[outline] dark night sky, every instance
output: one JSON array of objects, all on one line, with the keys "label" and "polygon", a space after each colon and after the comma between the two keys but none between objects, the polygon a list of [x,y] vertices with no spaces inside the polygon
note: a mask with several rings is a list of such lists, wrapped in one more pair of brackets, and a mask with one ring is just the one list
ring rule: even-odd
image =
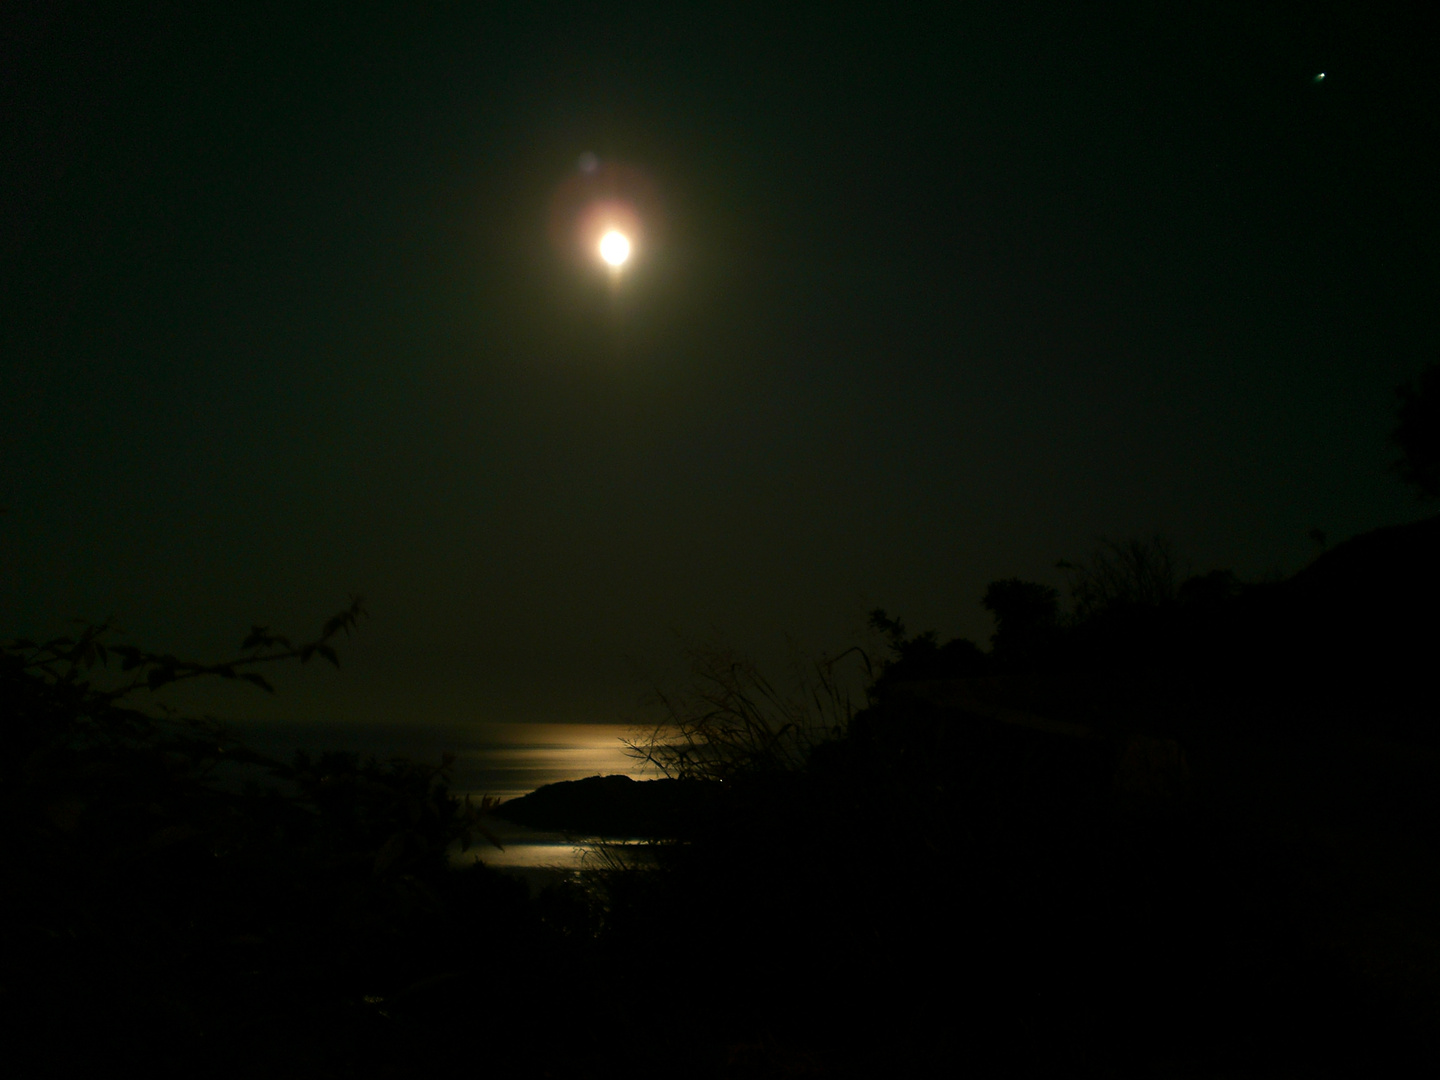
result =
[{"label": "dark night sky", "polygon": [[[274,703],[246,696],[232,710],[360,719],[624,720],[683,632],[774,658],[787,634],[812,652],[850,645],[877,604],[921,627],[986,640],[985,583],[1012,575],[1058,583],[1055,560],[1085,556],[1098,538],[1166,533],[1191,568],[1293,572],[1313,554],[1312,526],[1338,539],[1426,512],[1387,471],[1395,387],[1440,355],[1440,130],[1428,5],[1340,4],[954,4],[939,7],[626,4],[397,4],[385,15],[301,5],[8,4],[0,24],[0,637],[60,632],[68,619],[114,617],[136,643],[218,658],[256,621],[303,635],[360,592],[374,616],[342,651],[346,670],[290,673]],[[552,209],[585,152],[643,177],[653,190],[645,245],[613,294],[599,265],[575,265],[550,240]]]}]

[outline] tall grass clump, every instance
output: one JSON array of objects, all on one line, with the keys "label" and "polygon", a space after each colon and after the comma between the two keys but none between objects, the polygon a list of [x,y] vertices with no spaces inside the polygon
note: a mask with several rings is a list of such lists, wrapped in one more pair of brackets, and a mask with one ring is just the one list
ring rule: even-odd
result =
[{"label": "tall grass clump", "polygon": [[745,776],[792,774],[803,770],[817,746],[843,738],[864,701],[864,689],[856,683],[860,667],[868,680],[871,676],[869,656],[858,647],[793,665],[789,685],[782,688],[766,676],[752,660],[724,647],[690,646],[684,652],[689,665],[689,682],[673,690],[657,689],[653,695],[663,718],[628,744],[634,757],[674,779],[726,782]]}]

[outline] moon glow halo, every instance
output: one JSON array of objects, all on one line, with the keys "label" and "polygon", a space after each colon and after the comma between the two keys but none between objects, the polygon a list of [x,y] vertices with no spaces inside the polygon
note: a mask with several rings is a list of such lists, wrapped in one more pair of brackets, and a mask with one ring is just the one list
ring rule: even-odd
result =
[{"label": "moon glow halo", "polygon": [[662,213],[655,187],[640,169],[614,162],[604,162],[587,154],[578,170],[556,188],[550,200],[549,234],[557,254],[576,267],[592,270],[598,265],[608,270],[613,282],[623,269],[627,272],[653,248]]}]

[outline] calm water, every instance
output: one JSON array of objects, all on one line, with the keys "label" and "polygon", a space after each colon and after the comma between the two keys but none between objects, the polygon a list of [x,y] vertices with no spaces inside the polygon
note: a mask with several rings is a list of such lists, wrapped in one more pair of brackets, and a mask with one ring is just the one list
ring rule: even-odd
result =
[{"label": "calm water", "polygon": [[[636,729],[626,725],[604,724],[478,722],[444,727],[415,724],[373,725],[306,724],[237,726],[236,733],[257,748],[286,758],[299,748],[316,753],[335,749],[379,757],[400,756],[437,763],[443,752],[455,753],[452,788],[458,793],[511,799],[549,783],[598,775],[624,774],[638,780],[660,775],[651,767],[643,765],[627,752],[625,741],[638,735]],[[593,857],[590,847],[559,834],[543,833],[495,820],[491,830],[505,847],[500,851],[483,840],[467,853],[455,853],[456,862],[467,864],[477,857],[489,865],[519,873],[536,886],[559,874],[573,873]]]}]

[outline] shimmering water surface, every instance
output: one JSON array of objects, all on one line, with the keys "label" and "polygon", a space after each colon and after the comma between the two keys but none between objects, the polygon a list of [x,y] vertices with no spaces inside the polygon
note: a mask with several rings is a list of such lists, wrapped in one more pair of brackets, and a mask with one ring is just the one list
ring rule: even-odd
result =
[{"label": "shimmering water surface", "polygon": [[[424,762],[438,762],[442,753],[453,753],[452,788],[456,793],[512,799],[550,783],[599,775],[628,775],[637,780],[657,778],[658,772],[635,757],[625,743],[648,734],[626,725],[606,724],[477,722],[463,725],[433,726],[418,724],[369,725],[307,724],[237,726],[237,734],[260,750],[287,757],[300,748],[315,753],[336,750],[381,758],[401,756]],[[574,872],[595,859],[593,847],[582,838],[540,832],[494,820],[490,825],[503,850],[482,840],[467,853],[455,852],[456,861],[465,865],[477,857],[489,865],[519,872],[535,883],[555,874]]]}]

